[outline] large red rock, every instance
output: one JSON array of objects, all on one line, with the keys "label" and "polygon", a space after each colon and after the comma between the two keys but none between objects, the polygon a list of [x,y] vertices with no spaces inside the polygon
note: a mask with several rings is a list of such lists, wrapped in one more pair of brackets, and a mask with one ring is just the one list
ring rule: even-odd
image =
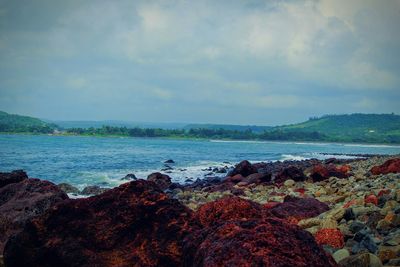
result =
[{"label": "large red rock", "polygon": [[319,164],[315,166],[312,169],[310,176],[313,180],[315,182],[321,181],[331,178],[329,177],[346,178],[350,176],[349,170],[350,172],[351,167],[348,165],[344,165],[337,167],[336,165],[332,164],[322,165],[324,164]]},{"label": "large red rock", "polygon": [[304,174],[302,170],[295,166],[290,166],[286,168],[285,168],[278,173],[275,177],[274,182],[278,183],[282,183],[289,179],[291,179],[297,182],[306,180],[306,176]]},{"label": "large red rock", "polygon": [[318,266],[322,267],[337,266],[333,259],[325,253],[323,249],[317,244],[311,234],[294,225],[288,224],[281,220],[272,218],[264,219],[236,220],[214,225],[194,232],[185,239],[184,244],[184,266],[205,266],[209,267],[234,266],[248,267],[253,266],[288,266],[311,267]]},{"label": "large red rock", "polygon": [[262,218],[263,214],[262,207],[257,203],[237,197],[232,196],[228,196],[217,200],[201,205],[198,209],[195,214],[196,219],[204,226],[207,227],[213,225],[222,223],[229,220],[243,220],[243,221],[256,218]]},{"label": "large red rock", "polygon": [[387,160],[386,162],[379,166],[375,166],[370,169],[372,170],[370,170],[373,175],[385,174],[392,173],[400,173],[400,158],[395,158],[393,159]]},{"label": "large red rock", "polygon": [[180,266],[182,257],[182,239],[189,233],[189,229],[194,229],[191,225],[192,212],[176,200],[170,199],[152,182],[141,180],[121,185],[102,194],[85,199],[69,200],[56,206],[43,216],[34,220],[26,226],[24,230],[13,238],[9,240],[4,251],[4,258],[6,266],[10,267],[19,266],[39,266],[43,267],[60,266]]},{"label": "large red rock", "polygon": [[[24,175],[19,175],[22,179],[22,181],[8,184],[0,188],[0,254],[2,254],[4,246],[10,236],[21,231],[27,222],[31,219],[42,214],[53,205],[68,198],[68,196],[55,185],[47,181],[36,179],[25,179],[25,172]],[[12,178],[15,173],[11,173],[10,175]]]},{"label": "large red rock", "polygon": [[242,161],[238,164],[235,167],[229,174],[230,177],[234,176],[238,174],[240,174],[244,177],[246,177],[254,173],[257,173],[257,168],[250,163],[249,161],[245,160],[243,161]]},{"label": "large red rock", "polygon": [[6,173],[0,172],[0,188],[12,183],[17,183],[29,178],[28,177],[27,175],[24,171],[20,170],[15,170],[10,173]]},{"label": "large red rock", "polygon": [[322,213],[329,210],[329,206],[328,205],[313,198],[302,198],[286,196],[283,203],[278,204],[269,209],[267,212],[276,217],[284,219],[294,219],[299,220],[307,218],[311,218],[317,216]]},{"label": "large red rock", "polygon": [[150,174],[147,178],[147,180],[150,181],[154,182],[161,190],[165,190],[172,184],[171,179],[168,175],[162,174],[158,172]]}]

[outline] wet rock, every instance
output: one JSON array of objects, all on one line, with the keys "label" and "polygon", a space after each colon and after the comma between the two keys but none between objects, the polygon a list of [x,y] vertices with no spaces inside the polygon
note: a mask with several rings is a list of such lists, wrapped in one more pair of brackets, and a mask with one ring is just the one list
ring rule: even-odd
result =
[{"label": "wet rock", "polygon": [[15,170],[9,173],[1,172],[0,173],[0,188],[12,183],[17,183],[29,178],[28,177],[27,174],[22,170]]},{"label": "wet rock", "polygon": [[252,165],[249,161],[245,160],[243,161],[242,161],[238,164],[235,167],[231,172],[229,172],[228,176],[235,176],[236,174],[240,174],[244,177],[246,177],[254,173],[257,173],[257,168]]},{"label": "wet rock", "polygon": [[194,232],[185,239],[184,266],[205,266],[209,267],[230,266],[242,266],[246,267],[257,266],[337,266],[332,257],[326,255],[322,248],[317,245],[310,233],[299,229],[297,226],[287,224],[277,219],[269,218],[267,219],[256,219],[243,221],[239,220],[230,221],[200,230]]},{"label": "wet rock", "polygon": [[105,192],[110,189],[100,187],[96,185],[92,186],[88,186],[84,188],[81,192],[82,195],[97,195],[101,194]]},{"label": "wet rock", "polygon": [[262,218],[263,216],[261,205],[251,201],[243,199],[239,197],[231,196],[227,196],[212,202],[207,203],[199,207],[195,214],[196,219],[204,226],[208,227],[209,226],[222,223],[229,220],[247,220],[257,218]]},{"label": "wet rock", "polygon": [[168,188],[171,184],[171,178],[167,175],[157,172],[150,174],[147,178],[147,180],[150,181],[154,182],[161,190],[164,190]]},{"label": "wet rock", "polygon": [[393,173],[400,173],[400,158],[396,158],[394,159],[390,159],[386,161],[386,162],[379,166],[374,166],[376,167],[371,168],[370,172],[374,175],[384,174]]},{"label": "wet rock", "polygon": [[12,183],[0,188],[0,253],[2,252],[6,241],[12,235],[21,231],[27,222],[31,219],[44,213],[52,206],[64,200],[68,199],[68,196],[55,185],[47,181],[43,181],[38,179],[25,179],[17,183]]},{"label": "wet rock", "polygon": [[77,188],[67,183],[61,183],[57,185],[62,191],[68,194],[68,193],[73,194],[79,194],[80,192],[81,191]]},{"label": "wet rock", "polygon": [[187,235],[191,226],[191,211],[176,200],[170,199],[152,182],[140,180],[121,185],[100,195],[84,199],[69,200],[58,205],[44,215],[28,224],[23,231],[14,237],[7,243],[4,253],[5,262],[8,267],[21,266],[41,266],[45,267],[58,266],[181,266],[183,236]]},{"label": "wet rock", "polygon": [[170,159],[167,160],[163,162],[166,164],[173,164],[176,162],[174,160]]},{"label": "wet rock", "polygon": [[325,228],[318,230],[315,235],[315,239],[318,244],[323,245],[328,245],[334,248],[335,248],[339,249],[344,247],[344,237],[342,233],[341,233],[339,229],[328,228]]},{"label": "wet rock", "polygon": [[137,177],[134,175],[136,174],[130,173],[126,175],[122,178],[120,179],[123,180],[129,181],[136,180],[137,180]]},{"label": "wet rock", "polygon": [[291,179],[289,179],[284,182],[284,186],[289,187],[293,187],[295,185],[295,181]]},{"label": "wet rock", "polygon": [[301,198],[286,196],[284,202],[279,204],[268,210],[268,212],[275,216],[279,218],[295,218],[298,220],[315,217],[329,209],[328,205],[317,200],[313,198]]}]

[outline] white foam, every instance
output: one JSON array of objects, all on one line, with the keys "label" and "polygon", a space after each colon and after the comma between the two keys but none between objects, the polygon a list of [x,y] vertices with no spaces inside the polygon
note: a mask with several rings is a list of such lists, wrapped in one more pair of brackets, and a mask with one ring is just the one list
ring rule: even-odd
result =
[{"label": "white foam", "polygon": [[282,154],[284,155],[282,155],[280,160],[282,161],[291,160],[291,161],[296,160],[300,161],[303,160],[309,159],[309,157],[299,156],[301,155]]}]

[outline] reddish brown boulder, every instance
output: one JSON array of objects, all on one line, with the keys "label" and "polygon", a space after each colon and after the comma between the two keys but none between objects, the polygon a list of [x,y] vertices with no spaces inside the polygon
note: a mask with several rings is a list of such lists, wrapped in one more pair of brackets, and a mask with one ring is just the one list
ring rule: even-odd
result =
[{"label": "reddish brown boulder", "polygon": [[195,218],[204,226],[209,226],[217,224],[222,223],[229,220],[246,220],[263,217],[262,207],[257,203],[247,200],[243,199],[239,197],[228,196],[217,200],[201,205],[198,209],[195,214]]},{"label": "reddish brown boulder", "polygon": [[374,166],[376,167],[371,168],[370,172],[374,175],[384,174],[393,173],[400,173],[400,158],[394,158],[396,159],[391,159],[386,161],[386,162],[379,166]]},{"label": "reddish brown boulder", "polygon": [[254,219],[243,221],[239,220],[229,221],[199,230],[194,232],[185,239],[184,244],[184,266],[199,266],[215,267],[226,266],[241,266],[245,267],[256,266],[298,266],[311,267],[318,266],[322,267],[337,266],[333,259],[325,253],[323,249],[317,244],[311,234],[294,225],[288,224],[281,220],[272,218],[265,219]]},{"label": "reddish brown boulder", "polygon": [[237,175],[235,174],[240,174],[244,177],[246,177],[254,173],[257,173],[257,168],[252,165],[249,161],[245,160],[243,161],[242,161],[238,164],[235,167],[229,174],[230,177]]},{"label": "reddish brown boulder", "polygon": [[290,166],[286,168],[285,168],[278,173],[275,177],[274,182],[278,183],[282,183],[289,179],[291,179],[297,182],[306,180],[306,176],[304,174],[302,170],[294,166]]},{"label": "reddish brown boulder", "polygon": [[312,178],[314,182],[322,181],[331,178],[329,177],[346,178],[350,176],[349,172],[351,168],[350,167],[349,165],[345,165],[338,167],[336,165],[332,164],[322,165],[323,164],[319,164],[315,166],[314,166],[311,172],[310,178],[311,177]]},{"label": "reddish brown boulder", "polygon": [[150,181],[154,182],[161,190],[165,190],[172,184],[171,179],[168,175],[162,174],[158,172],[150,174],[147,178],[147,180]]},{"label": "reddish brown boulder", "polygon": [[20,170],[15,170],[10,173],[6,173],[0,172],[0,188],[12,183],[17,183],[29,178],[28,177],[27,175],[24,171]]},{"label": "reddish brown boulder", "polygon": [[301,198],[286,196],[283,203],[276,205],[267,211],[270,214],[279,218],[286,219],[294,219],[299,220],[307,218],[315,217],[324,212],[330,210],[328,205],[313,198]]},{"label": "reddish brown boulder", "polygon": [[121,185],[102,194],[85,199],[68,200],[56,206],[44,215],[28,224],[23,231],[9,240],[4,251],[4,258],[6,266],[40,266],[44,267],[59,266],[180,266],[182,255],[182,241],[191,228],[191,211],[176,200],[170,198],[157,187],[155,183],[141,180]]},{"label": "reddish brown boulder", "polygon": [[10,236],[22,230],[28,220],[42,214],[53,205],[68,198],[68,196],[55,185],[47,181],[43,181],[38,179],[25,179],[24,175],[20,175],[24,178],[21,182],[11,183],[0,188],[0,254],[2,254],[5,243]]},{"label": "reddish brown boulder", "polygon": [[237,174],[233,176],[231,176],[225,177],[227,178],[223,181],[229,183],[233,183],[235,184],[240,182],[244,180],[244,178],[241,174]]}]

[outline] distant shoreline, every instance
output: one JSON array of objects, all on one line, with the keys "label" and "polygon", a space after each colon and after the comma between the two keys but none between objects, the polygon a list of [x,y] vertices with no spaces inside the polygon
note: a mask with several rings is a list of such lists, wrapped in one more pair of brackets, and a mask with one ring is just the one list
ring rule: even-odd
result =
[{"label": "distant shoreline", "polygon": [[193,137],[171,136],[164,136],[166,137],[158,136],[153,137],[149,136],[139,136],[119,135],[103,134],[105,135],[97,134],[92,135],[86,134],[71,134],[67,133],[57,134],[40,133],[18,132],[0,132],[0,135],[15,135],[38,136],[51,136],[58,137],[56,136],[69,137],[86,137],[109,138],[129,138],[152,139],[179,140],[186,141],[184,140],[193,141],[198,141],[221,142],[231,142],[235,143],[246,142],[274,143],[288,143],[293,144],[297,143],[314,144],[332,144],[355,145],[370,145],[396,147],[400,147],[400,143],[395,143],[383,142],[379,143],[371,142],[350,142],[340,141],[306,140],[277,140],[255,139],[247,139],[211,138],[197,138]]}]

